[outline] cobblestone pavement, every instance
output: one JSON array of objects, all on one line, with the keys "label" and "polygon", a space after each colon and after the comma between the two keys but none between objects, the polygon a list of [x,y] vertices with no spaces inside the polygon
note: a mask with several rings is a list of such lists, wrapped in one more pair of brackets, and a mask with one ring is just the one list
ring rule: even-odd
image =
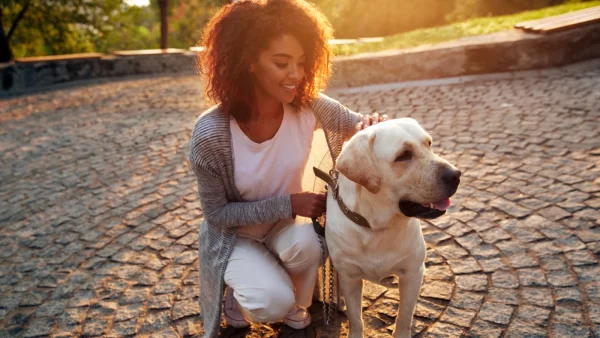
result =
[{"label": "cobblestone pavement", "polygon": [[[0,173],[0,337],[126,336],[180,337],[201,334],[198,302],[197,234],[202,215],[197,199],[194,178],[185,161],[192,127],[197,114],[206,107],[197,76],[126,80],[27,96],[0,101],[0,145],[2,169]],[[365,113],[374,110],[396,116],[413,116],[434,135],[434,148],[463,171],[463,181],[449,214],[423,226],[428,247],[427,272],[415,316],[414,333],[427,337],[455,337],[466,334],[475,337],[600,337],[600,186],[600,62],[592,62],[563,68],[523,74],[513,79],[469,84],[335,95],[343,104]],[[366,283],[363,306],[368,337],[389,337],[399,296],[392,277],[382,286]],[[222,329],[224,337],[333,337],[346,335],[347,323],[342,314],[329,328],[323,327],[318,303],[312,308],[314,325],[296,333],[280,324],[253,326],[251,330]]]}]

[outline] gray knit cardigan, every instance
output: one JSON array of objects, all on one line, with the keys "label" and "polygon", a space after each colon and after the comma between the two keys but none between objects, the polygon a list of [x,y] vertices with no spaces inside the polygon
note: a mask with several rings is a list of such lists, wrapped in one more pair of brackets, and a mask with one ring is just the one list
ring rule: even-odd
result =
[{"label": "gray knit cardigan", "polygon": [[[191,141],[189,160],[197,179],[198,191],[204,218],[199,232],[200,292],[201,315],[205,332],[204,337],[212,338],[218,336],[220,324],[224,283],[224,274],[238,231],[238,227],[266,223],[274,223],[281,219],[292,219],[290,195],[273,197],[265,200],[248,202],[242,200],[234,182],[234,172],[232,156],[229,116],[220,110],[218,106],[214,106],[199,116],[196,122]],[[354,125],[361,121],[362,115],[351,111],[335,100],[322,94],[310,104],[325,135],[330,154],[333,160],[340,154],[343,142],[351,137],[355,132]]]}]

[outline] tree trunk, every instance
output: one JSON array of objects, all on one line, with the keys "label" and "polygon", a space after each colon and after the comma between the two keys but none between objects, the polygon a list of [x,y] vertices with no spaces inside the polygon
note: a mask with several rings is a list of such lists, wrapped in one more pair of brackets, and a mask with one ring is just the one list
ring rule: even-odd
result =
[{"label": "tree trunk", "polygon": [[167,8],[168,0],[159,0],[160,15],[161,23],[161,41],[160,48],[162,49],[166,49],[167,47],[168,24],[167,17]]},{"label": "tree trunk", "polygon": [[11,61],[13,57],[12,53],[7,36],[5,34],[3,26],[2,8],[0,6],[0,63],[6,62],[10,62]]}]

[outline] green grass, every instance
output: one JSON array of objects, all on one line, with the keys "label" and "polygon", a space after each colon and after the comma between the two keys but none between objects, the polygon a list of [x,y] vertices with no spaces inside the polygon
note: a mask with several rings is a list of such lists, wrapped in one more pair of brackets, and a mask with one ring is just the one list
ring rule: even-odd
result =
[{"label": "green grass", "polygon": [[392,49],[415,47],[420,45],[431,44],[458,39],[463,37],[488,34],[511,29],[516,24],[525,21],[533,20],[545,17],[563,14],[569,12],[600,5],[600,0],[581,3],[570,3],[538,10],[518,13],[512,15],[493,17],[478,18],[442,26],[415,30],[386,37],[380,42],[349,45],[338,45],[332,46],[334,55],[350,55],[367,52],[371,52]]}]

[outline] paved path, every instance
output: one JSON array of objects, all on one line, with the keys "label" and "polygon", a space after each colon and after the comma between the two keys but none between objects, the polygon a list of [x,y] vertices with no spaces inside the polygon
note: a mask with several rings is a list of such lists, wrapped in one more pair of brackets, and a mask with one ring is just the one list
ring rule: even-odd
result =
[{"label": "paved path", "polygon": [[[185,160],[190,134],[197,113],[205,108],[198,77],[136,79],[64,90],[0,101],[0,185],[0,337],[71,336],[137,336],[175,337],[201,334],[198,313],[197,229],[202,218],[194,180]],[[429,337],[456,337],[462,334],[477,337],[577,337],[600,336],[600,227],[600,62],[593,62],[560,69],[530,73],[511,79],[447,86],[395,89],[334,95],[345,104],[364,113],[374,110],[396,116],[413,116],[434,135],[434,148],[463,171],[463,182],[449,214],[423,226],[429,248],[426,278],[415,315],[414,333]],[[382,287],[367,283],[365,290],[365,320],[369,337],[388,337],[399,298],[392,278]],[[347,324],[343,317],[330,328],[322,327],[319,306],[313,308],[315,326],[296,333],[279,323],[245,330],[222,329],[226,337],[333,337],[346,334]]]}]

